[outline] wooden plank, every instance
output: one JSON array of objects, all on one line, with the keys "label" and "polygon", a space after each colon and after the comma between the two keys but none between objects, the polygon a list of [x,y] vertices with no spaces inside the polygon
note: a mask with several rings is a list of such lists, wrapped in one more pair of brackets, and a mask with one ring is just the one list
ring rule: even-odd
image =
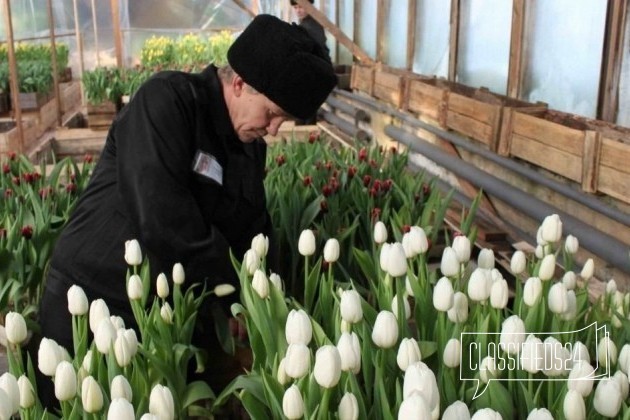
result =
[{"label": "wooden plank", "polygon": [[374,82],[374,68],[372,67],[355,64],[352,67],[351,88],[361,91],[370,95],[372,95]]},{"label": "wooden plank", "polygon": [[447,127],[458,132],[481,142],[489,146],[493,143],[494,132],[491,126],[468,116],[454,112],[450,110],[447,113],[447,119],[446,123]]},{"label": "wooden plank", "polygon": [[500,106],[495,105],[482,102],[482,101],[453,92],[450,92],[448,99],[448,110],[455,113],[462,114],[487,125],[492,125],[496,120],[496,114],[500,112]]},{"label": "wooden plank", "polygon": [[541,143],[577,156],[582,156],[584,132],[537,117],[518,112],[516,112],[513,121],[513,132],[524,137],[528,137]]},{"label": "wooden plank", "polygon": [[446,89],[438,87],[422,81],[411,79],[409,83],[408,109],[411,111],[427,117],[436,121],[440,121],[442,110],[446,108],[446,97],[447,93]]},{"label": "wooden plank", "polygon": [[449,53],[449,57],[448,80],[452,81],[456,81],[458,60],[457,58],[459,39],[460,11],[460,0],[451,0],[450,19]]},{"label": "wooden plank", "polygon": [[568,178],[577,182],[581,182],[582,172],[582,161],[581,157],[575,155],[549,146],[543,143],[539,142],[535,139],[514,134],[511,143],[511,155],[518,157],[550,171]]},{"label": "wooden plank", "polygon": [[615,122],[617,118],[619,99],[619,85],[621,76],[622,62],[624,55],[624,33],[626,26],[628,1],[613,1],[609,3],[607,17],[602,63],[602,72],[600,84],[600,93],[599,100],[600,118],[606,121]]},{"label": "wooden plank", "polygon": [[377,10],[376,25],[376,62],[381,63],[387,62],[386,57],[387,41],[389,37],[386,34],[385,30],[388,14],[390,9],[389,4],[389,0],[379,0],[376,6]]},{"label": "wooden plank", "polygon": [[602,140],[601,133],[589,130],[587,130],[585,134],[584,143],[582,174],[582,189],[586,192],[593,193],[597,192],[599,164]]},{"label": "wooden plank", "polygon": [[513,120],[515,112],[513,108],[504,108],[502,111],[502,117],[501,121],[500,134],[498,139],[498,143],[496,147],[496,152],[501,156],[509,156],[510,154],[512,137],[513,137]]},{"label": "wooden plank", "polygon": [[392,90],[400,89],[401,85],[401,81],[402,77],[399,75],[394,74],[382,71],[376,71],[374,75],[374,80],[375,84],[378,84],[385,88],[394,89]]},{"label": "wooden plank", "polygon": [[622,201],[626,203],[630,203],[630,173],[620,171],[611,167],[600,165],[599,172],[598,190]]},{"label": "wooden plank", "polygon": [[378,98],[384,100],[397,107],[402,106],[403,88],[402,76],[380,71],[376,71],[374,77],[374,84],[373,95]]},{"label": "wooden plank", "polygon": [[523,69],[522,69],[524,41],[525,9],[525,0],[513,0],[512,7],[512,20],[510,46],[507,93],[509,97],[518,98],[521,90]]},{"label": "wooden plank", "polygon": [[416,32],[417,10],[417,1],[408,1],[407,26],[407,35],[406,68],[407,70],[411,71],[413,67],[414,56],[415,52]]},{"label": "wooden plank", "polygon": [[603,137],[602,142],[600,165],[608,167],[617,171],[630,174],[630,144]]}]

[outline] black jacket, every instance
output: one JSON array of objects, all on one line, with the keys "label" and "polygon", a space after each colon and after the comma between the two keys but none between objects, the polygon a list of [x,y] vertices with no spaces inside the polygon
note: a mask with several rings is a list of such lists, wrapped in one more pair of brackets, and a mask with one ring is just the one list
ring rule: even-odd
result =
[{"label": "black jacket", "polygon": [[307,15],[300,21],[299,26],[305,29],[312,38],[321,46],[324,51],[326,56],[330,59],[329,57],[330,53],[328,48],[326,44],[326,37],[325,32],[321,24],[309,15]]},{"label": "black jacket", "polygon": [[[124,257],[126,239],[137,239],[150,260],[153,284],[158,273],[163,272],[170,278],[173,264],[179,262],[184,265],[187,284],[205,281],[210,287],[226,281],[236,285],[237,278],[229,258],[229,248],[240,259],[251,244],[251,238],[260,232],[270,235],[271,223],[266,209],[263,182],[265,166],[266,145],[262,139],[246,145],[237,138],[230,121],[215,67],[211,66],[198,75],[171,71],[156,74],[140,88],[131,101],[119,114],[109,131],[105,145],[90,182],[55,247],[50,266],[59,275],[49,276],[49,281],[58,282],[62,276],[66,284],[48,285],[53,288],[65,290],[73,283],[82,286],[91,299],[98,297],[128,307],[125,285],[127,267]],[[223,169],[223,186],[192,170],[192,162],[198,150],[215,157]]]}]

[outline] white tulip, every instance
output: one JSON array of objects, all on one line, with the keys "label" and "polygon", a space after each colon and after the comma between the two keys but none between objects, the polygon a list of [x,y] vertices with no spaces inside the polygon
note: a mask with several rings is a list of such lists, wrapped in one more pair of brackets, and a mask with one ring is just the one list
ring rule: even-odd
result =
[{"label": "white tulip", "polygon": [[388,261],[387,262],[387,272],[390,276],[395,277],[404,276],[407,272],[407,260],[402,244],[398,242],[392,243],[387,254]]},{"label": "white tulip", "polygon": [[405,255],[407,259],[411,259],[417,256],[417,254],[414,250],[411,243],[411,239],[410,232],[407,232],[403,234],[401,242]]},{"label": "white tulip", "polygon": [[380,253],[379,256],[379,265],[381,269],[385,272],[389,271],[388,270],[387,268],[389,263],[389,252],[392,245],[389,243],[383,243],[381,247]]},{"label": "white tulip", "polygon": [[283,397],[282,406],[284,415],[290,420],[301,419],[304,414],[304,402],[298,387],[294,383],[286,390]]},{"label": "white tulip", "polygon": [[397,344],[398,336],[398,327],[395,315],[391,312],[383,310],[377,316],[372,333],[372,340],[379,348],[390,348]]},{"label": "white tulip", "polygon": [[86,295],[84,291],[80,286],[76,285],[72,285],[69,289],[67,293],[68,305],[68,309],[71,314],[75,316],[78,316],[87,314],[89,307],[88,300]]},{"label": "white tulip", "polygon": [[26,375],[21,375],[17,381],[19,392],[20,399],[19,402],[20,407],[26,409],[32,407],[35,403],[35,394],[34,389],[32,384]]},{"label": "white tulip", "polygon": [[5,331],[6,337],[8,342],[15,345],[19,345],[25,341],[28,333],[24,317],[20,313],[14,312],[8,312],[5,317]]},{"label": "white tulip", "polygon": [[542,340],[530,333],[522,346],[520,354],[520,360],[522,369],[532,374],[535,374],[544,368],[544,358],[545,354]]},{"label": "white tulip", "polygon": [[123,398],[118,398],[111,401],[108,411],[107,420],[135,420],[134,408],[130,402]]},{"label": "white tulip", "polygon": [[611,295],[616,293],[618,289],[616,281],[612,278],[607,281],[606,283],[606,287],[605,289],[607,294]]},{"label": "white tulip", "polygon": [[293,309],[288,313],[285,329],[285,336],[288,344],[301,344],[308,345],[312,338],[312,326],[310,316],[302,309],[297,310]]},{"label": "white tulip", "polygon": [[488,383],[491,379],[495,379],[498,377],[499,371],[497,370],[496,361],[493,357],[487,356],[482,359],[479,369],[480,378],[483,383]]},{"label": "white tulip", "polygon": [[374,227],[374,232],[373,234],[374,242],[378,244],[382,244],[386,242],[387,240],[387,230],[385,224],[381,221],[377,221]]},{"label": "white tulip", "polygon": [[213,291],[216,296],[218,297],[222,297],[227,296],[235,292],[236,288],[231,284],[225,283],[218,285],[214,287]]},{"label": "white tulip", "polygon": [[541,262],[539,270],[539,274],[538,276],[542,281],[546,281],[552,279],[554,275],[556,259],[554,254],[549,254],[544,256]]},{"label": "white tulip", "polygon": [[309,256],[313,255],[315,251],[316,243],[315,237],[313,231],[309,229],[306,229],[301,232],[298,243],[298,247],[299,253],[303,256]]},{"label": "white tulip", "polygon": [[500,347],[509,354],[517,354],[520,350],[521,345],[526,339],[524,322],[516,315],[512,315],[503,321],[500,337]]},{"label": "white tulip", "polygon": [[[405,319],[410,319],[411,315],[411,307],[409,301],[405,295],[403,293],[402,300],[403,302]],[[395,316],[397,319],[399,315],[398,299],[398,295],[395,295],[392,300],[391,307],[392,312]]]},{"label": "white tulip", "polygon": [[326,241],[323,252],[324,256],[324,260],[329,263],[333,263],[337,261],[339,257],[340,252],[340,248],[338,240],[334,238],[331,238]]},{"label": "white tulip", "polygon": [[571,271],[568,271],[563,275],[562,282],[568,290],[573,290],[577,287],[577,282],[575,273]]},{"label": "white tulip", "polygon": [[408,295],[413,297],[415,296],[414,293],[411,282],[414,281],[417,285],[417,279],[411,280],[409,276],[406,276],[405,281],[405,289]]},{"label": "white tulip", "polygon": [[73,399],[77,393],[77,377],[74,368],[70,362],[64,360],[59,363],[55,372],[54,385],[55,397],[60,401],[67,401]]},{"label": "white tulip", "polygon": [[91,302],[89,312],[89,321],[90,329],[94,335],[96,333],[97,329],[102,319],[106,318],[109,319],[111,314],[107,305],[103,299],[96,299]]},{"label": "white tulip", "polygon": [[402,371],[406,371],[409,366],[417,362],[421,361],[422,358],[418,343],[415,339],[406,337],[402,339],[398,349],[397,356],[397,363],[399,367]]},{"label": "white tulip", "polygon": [[545,255],[545,253],[543,245],[539,245],[535,248],[535,252],[534,253],[537,259],[542,259]]},{"label": "white tulip", "polygon": [[0,418],[3,419],[10,419],[12,415],[10,411],[11,403],[9,399],[9,398],[4,391],[0,390]]},{"label": "white tulip", "polygon": [[594,264],[593,259],[589,258],[584,265],[581,271],[580,276],[581,276],[583,280],[587,281],[593,276],[594,270]]},{"label": "white tulip", "polygon": [[249,275],[253,275],[260,265],[260,258],[254,249],[250,249],[245,252],[243,259],[243,264],[246,268]]},{"label": "white tulip", "polygon": [[600,381],[595,391],[593,402],[593,406],[598,413],[606,417],[616,417],[619,413],[622,402],[621,390],[617,381],[613,379],[605,379]]},{"label": "white tulip", "polygon": [[258,269],[254,272],[252,283],[252,287],[256,292],[261,299],[266,299],[269,295],[269,282],[264,272]]},{"label": "white tulip", "polygon": [[445,346],[443,354],[443,361],[444,365],[450,368],[455,368],[460,365],[461,345],[459,340],[455,338],[450,338]]},{"label": "white tulip", "polygon": [[627,374],[629,373],[630,363],[630,344],[624,344],[619,352],[618,359],[618,369]]},{"label": "white tulip", "polygon": [[168,281],[166,276],[164,273],[160,273],[157,278],[156,283],[156,287],[157,293],[160,298],[165,299],[169,296],[169,291],[170,293]]},{"label": "white tulip", "polygon": [[149,412],[154,415],[158,416],[159,420],[173,420],[175,417],[175,410],[173,396],[171,390],[166,386],[158,384],[151,389],[149,400]]},{"label": "white tulip", "polygon": [[424,254],[428,249],[428,240],[424,229],[418,226],[411,226],[409,233],[410,243],[412,250],[415,254]]},{"label": "white tulip", "polygon": [[398,420],[428,420],[432,418],[431,411],[428,406],[427,402],[422,394],[418,392],[414,392],[408,397],[403,400],[398,411]]},{"label": "white tulip", "polygon": [[[616,364],[618,352],[615,344],[607,335],[598,343],[597,350],[597,357],[599,362],[601,366],[607,367],[611,367]],[[610,365],[608,364],[610,361]]]},{"label": "white tulip", "polygon": [[118,375],[113,378],[110,388],[110,396],[112,401],[116,399],[121,398],[125,399],[131,403],[133,396],[133,392],[131,386],[126,378],[122,375]]},{"label": "white tulip", "polygon": [[315,357],[315,362],[313,370],[313,374],[316,381],[322,388],[332,388],[336,386],[339,381],[341,374],[341,358],[338,349],[332,345],[324,345],[317,350]]},{"label": "white tulip", "polygon": [[530,277],[525,283],[523,290],[523,301],[527,306],[532,307],[537,304],[539,300],[542,295],[542,283],[539,277]]},{"label": "white tulip", "polygon": [[479,268],[491,270],[495,267],[495,259],[493,249],[485,248],[480,250],[477,260],[478,266]]},{"label": "white tulip", "polygon": [[450,321],[454,323],[464,323],[468,318],[468,299],[464,293],[458,291],[454,293],[453,300],[453,306],[448,310],[447,314]]},{"label": "white tulip", "polygon": [[138,300],[142,298],[143,292],[143,287],[142,280],[139,275],[134,274],[129,277],[127,288],[127,295],[130,300]]},{"label": "white tulip", "polygon": [[160,315],[162,319],[165,323],[170,325],[173,324],[173,311],[169,303],[168,302],[164,302],[160,309]]},{"label": "white tulip", "polygon": [[620,387],[621,392],[622,400],[626,400],[628,396],[630,384],[629,383],[628,376],[624,373],[619,370],[614,373],[613,379],[617,381]]},{"label": "white tulip", "polygon": [[442,416],[442,420],[470,420],[470,414],[467,404],[459,400],[454,402],[446,408]]},{"label": "white tulip", "polygon": [[546,376],[551,377],[563,376],[569,374],[572,366],[571,354],[567,348],[562,345],[555,337],[549,336],[542,342],[545,350],[545,360],[543,372]]},{"label": "white tulip", "polygon": [[132,239],[125,242],[125,251],[124,258],[127,264],[133,266],[139,266],[142,262],[142,254],[141,249],[139,243],[136,239]]},{"label": "white tulip", "polygon": [[502,416],[496,411],[490,408],[483,408],[475,412],[471,418],[471,420],[502,420]]},{"label": "white tulip", "polygon": [[96,413],[102,409],[103,405],[103,394],[99,384],[92,376],[88,376],[83,379],[81,389],[81,397],[83,408],[86,413]]},{"label": "white tulip", "polygon": [[516,275],[518,275],[524,272],[526,267],[526,256],[524,252],[520,250],[516,250],[512,256],[510,266],[511,272]]},{"label": "white tulip", "polygon": [[178,285],[182,285],[185,281],[185,271],[183,265],[180,263],[174,263],[172,271],[172,275],[173,283]]},{"label": "white tulip", "polygon": [[565,312],[569,309],[568,297],[568,293],[566,288],[563,283],[554,283],[549,290],[548,299],[548,306],[551,312],[557,314],[561,314]]},{"label": "white tulip", "polygon": [[338,411],[339,420],[358,420],[360,412],[359,411],[358,402],[355,396],[350,392],[346,392],[341,399],[339,404]]},{"label": "white tulip", "polygon": [[259,234],[255,236],[252,240],[251,244],[251,248],[255,251],[260,258],[264,258],[267,255],[269,246],[269,238],[260,232]]},{"label": "white tulip", "polygon": [[276,378],[281,385],[285,385],[289,382],[291,378],[287,375],[285,368],[286,363],[286,359],[284,357],[280,362],[278,366]]},{"label": "white tulip", "polygon": [[420,394],[425,400],[431,413],[436,409],[439,410],[439,402],[440,398],[435,375],[431,369],[423,362],[416,362],[415,364],[409,365],[404,375],[403,386],[403,398],[406,399],[416,392]]},{"label": "white tulip", "polygon": [[17,413],[20,407],[20,391],[17,380],[14,375],[8,372],[4,372],[0,377],[0,390],[4,391],[8,398],[9,402],[9,406],[12,414]]},{"label": "white tulip", "polygon": [[588,350],[586,346],[580,341],[576,341],[572,347],[572,362],[575,363],[580,360],[590,363],[590,355]]},{"label": "white tulip", "polygon": [[284,289],[282,280],[280,276],[276,273],[272,272],[269,276],[269,280],[270,282],[278,291],[283,292]]},{"label": "white tulip", "polygon": [[570,254],[576,254],[579,248],[579,243],[578,239],[574,236],[572,235],[568,235],[565,240],[565,244],[564,248],[567,253]]},{"label": "white tulip", "polygon": [[574,320],[577,315],[577,299],[574,290],[567,290],[567,310],[560,315],[561,319],[568,321]]},{"label": "white tulip", "polygon": [[471,250],[471,245],[470,241],[468,237],[463,235],[458,235],[453,238],[453,242],[451,246],[455,252],[458,262],[461,264],[468,262],[470,260]]},{"label": "white tulip", "polygon": [[445,277],[441,277],[436,284],[433,291],[433,304],[436,310],[444,312],[448,311],[453,305],[453,301],[454,291],[453,286],[449,278]]},{"label": "white tulip", "polygon": [[586,411],[585,404],[583,398],[577,391],[569,389],[564,398],[563,403],[563,413],[566,420],[586,420]]},{"label": "white tulip", "polygon": [[509,290],[507,282],[505,279],[503,279],[493,282],[491,289],[490,296],[490,303],[493,308],[500,309],[504,309],[507,305],[508,300],[509,296]]},{"label": "white tulip", "polygon": [[554,420],[554,418],[550,412],[545,408],[534,408],[529,414],[527,418],[527,420]]},{"label": "white tulip", "polygon": [[341,370],[345,371],[349,371],[356,375],[360,371],[361,365],[361,348],[358,336],[354,333],[343,332],[338,341],[337,346],[341,359]]},{"label": "white tulip", "polygon": [[150,413],[144,413],[140,418],[140,420],[160,420],[159,417]]},{"label": "white tulip", "polygon": [[289,344],[285,357],[285,370],[287,375],[292,378],[297,379],[303,377],[308,371],[310,367],[310,362],[311,356],[309,348],[303,344]]},{"label": "white tulip", "polygon": [[577,391],[581,396],[585,398],[589,396],[593,388],[595,371],[593,367],[589,363],[579,359],[575,364],[574,362],[567,381],[567,386],[569,390]]},{"label": "white tulip", "polygon": [[490,297],[492,282],[490,272],[489,270],[481,268],[476,268],[471,274],[468,282],[467,291],[471,300],[478,302],[486,301]]},{"label": "white tulip", "polygon": [[110,315],[110,320],[116,331],[120,330],[121,329],[125,329],[125,326],[124,321],[121,316],[112,315],[111,317]]},{"label": "white tulip", "polygon": [[128,365],[137,352],[138,342],[135,330],[131,329],[121,329],[117,331],[117,336],[114,343],[114,352],[117,363],[120,367],[124,367]]},{"label": "white tulip", "polygon": [[98,351],[103,354],[108,354],[111,346],[116,338],[117,334],[117,331],[109,318],[103,318],[100,322],[97,330],[94,336],[94,341],[96,345]]},{"label": "white tulip", "polygon": [[450,247],[445,247],[441,259],[440,270],[443,276],[451,277],[459,274],[460,266],[457,256],[454,250]]},{"label": "white tulip", "polygon": [[40,343],[38,351],[38,368],[45,376],[54,376],[56,371],[57,365],[64,359],[59,345],[54,340],[43,337]]},{"label": "white tulip", "polygon": [[88,350],[85,355],[83,359],[81,367],[87,372],[91,372],[92,362],[92,350]]},{"label": "white tulip", "polygon": [[363,313],[361,303],[361,298],[359,294],[356,290],[352,289],[353,290],[346,290],[342,292],[340,302],[340,311],[342,319],[348,323],[353,324],[358,322],[363,319]]},{"label": "white tulip", "polygon": [[555,214],[545,217],[541,225],[541,230],[542,238],[545,242],[549,243],[553,243],[557,242],[561,239],[562,235],[562,223],[559,216],[556,214]]}]

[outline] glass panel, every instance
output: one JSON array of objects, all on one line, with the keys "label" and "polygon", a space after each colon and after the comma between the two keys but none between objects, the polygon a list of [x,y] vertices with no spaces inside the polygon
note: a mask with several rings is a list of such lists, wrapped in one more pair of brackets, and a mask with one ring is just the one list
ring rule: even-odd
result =
[{"label": "glass panel", "polygon": [[[326,16],[333,24],[337,25],[335,14],[336,2],[335,0],[327,0],[323,3],[325,4],[325,9],[324,11]],[[327,45],[329,49],[331,59],[333,62],[335,61],[337,44],[335,38],[327,31],[325,31],[327,40]]]},{"label": "glass panel", "polygon": [[607,4],[607,0],[568,0],[538,1],[534,0],[527,3],[526,38],[529,42],[529,49],[525,52],[524,67],[525,78],[522,93],[523,99],[531,102],[540,101],[546,102],[552,108],[566,112],[592,117],[596,115]]},{"label": "glass panel", "polygon": [[376,56],[376,31],[375,29],[377,24],[376,20],[377,4],[376,0],[365,0],[360,3],[359,20],[359,26],[357,30],[356,42],[373,60]]},{"label": "glass panel", "polygon": [[[339,26],[341,30],[349,39],[353,39],[354,27],[354,0],[339,0]],[[352,64],[353,60],[352,54],[347,48],[340,44],[339,45],[338,64]]]},{"label": "glass panel", "polygon": [[450,5],[451,1],[417,0],[412,0],[417,2],[417,11],[415,45],[413,68],[413,72],[425,75],[434,75],[446,78],[448,74]]},{"label": "glass panel", "polygon": [[504,94],[507,88],[511,31],[512,7],[512,0],[462,0],[460,14],[461,23],[460,28],[458,58],[457,81],[463,84],[475,87],[486,87],[494,92]]},{"label": "glass panel", "polygon": [[619,96],[619,105],[617,119],[616,123],[626,127],[630,127],[630,19],[627,19],[625,32],[623,53],[622,62],[622,68],[620,77]]},{"label": "glass panel", "polygon": [[385,47],[384,61],[389,65],[393,67],[402,68],[406,68],[407,34],[408,1],[404,0],[390,2],[385,29],[386,42]]}]

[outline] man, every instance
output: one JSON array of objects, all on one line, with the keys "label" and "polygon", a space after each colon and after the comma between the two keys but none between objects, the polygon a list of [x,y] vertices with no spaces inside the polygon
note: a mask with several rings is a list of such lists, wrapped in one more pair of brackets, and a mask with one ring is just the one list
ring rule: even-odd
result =
[{"label": "man", "polygon": [[[329,50],[326,44],[326,38],[324,30],[322,26],[318,21],[311,17],[305,9],[294,0],[289,0],[299,20],[299,25],[305,29],[313,39],[315,39],[325,51],[327,57],[329,55]],[[313,0],[308,1],[313,4]]]},{"label": "man", "polygon": [[[142,86],[112,124],[103,150],[90,182],[55,247],[39,314],[43,336],[54,339],[68,349],[72,349],[71,322],[67,310],[66,290],[73,284],[81,285],[90,300],[103,298],[113,314],[122,316],[127,326],[135,326],[125,287],[127,266],[124,259],[125,241],[136,238],[150,261],[153,280],[161,272],[170,274],[174,263],[184,264],[187,283],[205,282],[209,289],[219,283],[239,283],[230,261],[229,252],[242,257],[257,233],[272,233],[263,186],[266,146],[261,137],[267,134],[275,135],[281,123],[290,118],[305,118],[315,113],[336,84],[336,77],[324,50],[302,29],[267,14],[256,17],[227,51],[229,66],[218,69],[211,65],[198,75],[172,71],[157,73]],[[204,331],[195,337],[195,344],[211,353],[210,360],[221,360],[209,304],[197,319]],[[214,383],[215,393],[225,383]],[[221,377],[210,371],[207,378]]]}]

